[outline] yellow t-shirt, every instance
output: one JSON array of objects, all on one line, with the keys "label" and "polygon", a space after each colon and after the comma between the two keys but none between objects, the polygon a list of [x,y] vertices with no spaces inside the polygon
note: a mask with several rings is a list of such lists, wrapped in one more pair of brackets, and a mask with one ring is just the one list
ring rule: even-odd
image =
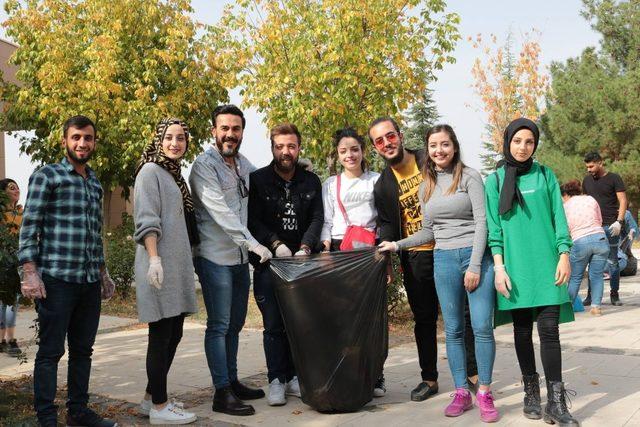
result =
[{"label": "yellow t-shirt", "polygon": [[18,206],[17,209],[13,210],[6,211],[4,214],[4,219],[7,224],[10,224],[10,231],[15,234],[18,234],[22,221],[23,214],[23,210],[21,206]]},{"label": "yellow t-shirt", "polygon": [[[418,194],[419,187],[423,180],[422,174],[415,161],[415,155],[410,154],[410,160],[399,170],[391,168],[398,182],[399,190],[399,199],[402,230],[402,237],[405,238],[421,230],[423,217]],[[433,250],[434,243],[432,242],[408,249],[411,251],[420,251]]]}]

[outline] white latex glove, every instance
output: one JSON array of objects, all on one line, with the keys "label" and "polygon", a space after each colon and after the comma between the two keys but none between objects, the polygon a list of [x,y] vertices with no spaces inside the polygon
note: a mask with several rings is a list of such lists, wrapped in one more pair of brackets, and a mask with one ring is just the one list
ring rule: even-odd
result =
[{"label": "white latex glove", "polygon": [[161,260],[160,256],[152,256],[149,260],[149,267],[147,275],[147,280],[149,284],[153,286],[157,289],[161,289],[164,276]]},{"label": "white latex glove", "polygon": [[392,252],[396,252],[398,251],[398,247],[396,242],[392,242],[384,241],[378,245],[378,251],[381,252],[388,252],[386,251]]},{"label": "white latex glove", "polygon": [[495,287],[497,292],[501,294],[508,299],[510,298],[510,292],[509,292],[512,288],[510,279],[506,271],[503,266],[503,268],[495,268],[495,274],[494,281]]},{"label": "white latex glove", "polygon": [[630,241],[633,241],[634,240],[635,232],[633,229],[631,229],[628,234],[628,237]]},{"label": "white latex glove", "polygon": [[308,255],[307,252],[303,250],[301,250],[297,251],[294,255],[295,256],[303,256]]},{"label": "white latex glove", "polygon": [[111,278],[106,267],[101,272],[101,295],[103,300],[108,300],[114,295],[115,289],[115,284]]},{"label": "white latex glove", "polygon": [[616,221],[609,226],[609,230],[612,236],[617,236],[620,234],[622,226],[621,226],[620,222]]},{"label": "white latex glove", "polygon": [[275,255],[277,258],[284,257],[289,257],[293,256],[291,250],[284,244],[282,244],[277,247],[275,251]]},{"label": "white latex glove", "polygon": [[258,244],[253,248],[251,250],[252,252],[259,256],[260,256],[260,263],[264,263],[272,258],[272,254],[271,251],[264,246],[259,244]]},{"label": "white latex glove", "polygon": [[21,291],[24,297],[35,299],[42,299],[46,298],[46,292],[44,284],[37,270],[35,262],[29,262],[22,265],[21,284]]}]

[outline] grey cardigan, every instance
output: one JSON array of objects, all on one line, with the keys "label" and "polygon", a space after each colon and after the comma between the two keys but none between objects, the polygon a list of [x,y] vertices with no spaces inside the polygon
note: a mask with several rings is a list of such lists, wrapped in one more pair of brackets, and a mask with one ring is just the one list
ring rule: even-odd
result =
[{"label": "grey cardigan", "polygon": [[[134,191],[134,218],[135,226],[134,241],[138,243],[135,259],[135,277],[138,315],[140,322],[150,323],[165,318],[175,317],[183,313],[191,314],[197,312],[194,276],[194,269],[191,250],[184,217],[182,197],[179,189],[170,173],[155,163],[146,163],[136,177]],[[158,239],[157,248],[162,263],[164,278],[161,289],[157,289],[148,283],[146,277],[149,265],[149,257],[144,246],[144,238],[149,233],[155,233]]]}]

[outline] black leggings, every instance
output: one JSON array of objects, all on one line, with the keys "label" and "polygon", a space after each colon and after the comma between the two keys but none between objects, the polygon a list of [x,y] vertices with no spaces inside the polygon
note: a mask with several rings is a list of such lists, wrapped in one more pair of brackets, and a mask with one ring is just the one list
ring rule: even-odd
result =
[{"label": "black leggings", "polygon": [[146,362],[146,366],[148,381],[146,390],[152,397],[153,404],[160,404],[164,403],[168,400],[167,393],[167,376],[183,333],[183,326],[185,315],[182,314],[175,317],[162,319],[158,321],[149,323],[148,345]]},{"label": "black leggings", "polygon": [[562,381],[562,367],[561,350],[559,338],[559,319],[560,305],[553,305],[534,308],[516,309],[511,311],[514,327],[514,339],[517,356],[522,374],[528,376],[536,373],[536,367],[534,349],[532,340],[533,322],[537,311],[537,325],[540,342],[540,352],[544,371],[547,381]]}]

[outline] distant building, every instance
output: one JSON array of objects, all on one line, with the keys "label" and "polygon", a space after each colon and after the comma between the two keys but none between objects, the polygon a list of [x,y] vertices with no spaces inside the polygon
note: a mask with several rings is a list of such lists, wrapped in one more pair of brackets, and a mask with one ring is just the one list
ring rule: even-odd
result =
[{"label": "distant building", "polygon": [[[106,226],[115,226],[120,224],[122,212],[132,213],[132,204],[122,198],[122,188],[116,188],[111,194],[110,200],[105,200],[109,208],[105,220]],[[13,65],[9,64],[9,59],[18,46],[11,42],[0,38],[0,69],[5,80],[18,84],[16,76],[17,68]],[[19,129],[0,129],[0,179],[6,178],[6,163],[13,159],[7,159],[5,153],[5,131]],[[4,110],[4,105],[0,100],[0,111]],[[26,191],[25,187],[22,191]]]}]

